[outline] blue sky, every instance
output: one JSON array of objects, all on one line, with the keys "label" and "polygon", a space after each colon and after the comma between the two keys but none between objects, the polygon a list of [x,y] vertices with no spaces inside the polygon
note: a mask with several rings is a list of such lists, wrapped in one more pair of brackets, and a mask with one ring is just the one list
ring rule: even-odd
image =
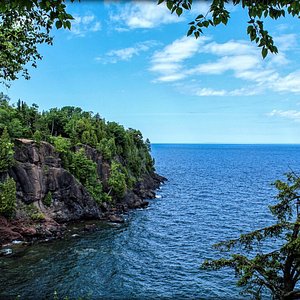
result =
[{"label": "blue sky", "polygon": [[230,7],[232,15],[228,25],[205,30],[205,34],[197,40],[192,37],[186,37],[189,22],[199,13],[205,13],[209,10],[207,2],[195,2],[192,11],[184,14],[179,18],[168,11],[164,4],[157,6],[155,1],[113,1],[83,1],[68,5],[69,11],[75,18],[71,30],[53,30],[54,45],[39,47],[44,59],[38,63],[38,69],[29,70],[32,78],[28,81],[21,79],[14,81],[9,89],[2,86],[1,90],[15,102],[19,99],[38,104],[41,110],[68,105],[79,106],[88,111],[99,112],[101,116],[110,121],[116,121],[124,126],[138,129],[154,143],[300,143],[300,91],[299,20],[290,17],[273,22],[267,21],[266,25],[280,51],[278,55],[269,55],[264,61],[257,46],[250,42],[246,34],[247,14],[239,9]]}]

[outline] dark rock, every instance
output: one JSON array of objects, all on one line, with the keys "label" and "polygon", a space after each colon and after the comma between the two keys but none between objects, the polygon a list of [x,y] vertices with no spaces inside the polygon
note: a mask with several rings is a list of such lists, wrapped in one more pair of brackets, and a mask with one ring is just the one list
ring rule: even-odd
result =
[{"label": "dark rock", "polygon": [[12,244],[19,245],[17,244],[21,244],[24,242],[22,241],[18,240],[14,240],[13,239]]},{"label": "dark rock", "polygon": [[[0,245],[15,240],[31,241],[61,237],[65,228],[61,223],[91,219],[105,219],[117,223],[123,223],[124,219],[118,215],[125,212],[129,209],[146,207],[149,203],[143,199],[155,198],[154,190],[167,179],[155,173],[144,174],[140,182],[131,190],[127,190],[123,199],[116,199],[111,203],[104,202],[99,206],[84,187],[70,172],[63,168],[59,155],[51,144],[44,142],[37,144],[33,140],[23,139],[16,139],[14,156],[16,163],[8,172],[0,173],[0,182],[6,179],[9,174],[16,181],[17,195],[17,208],[15,220],[9,221],[0,216]],[[108,180],[110,172],[110,165],[97,150],[87,145],[83,145],[86,155],[97,164],[97,171],[105,192],[109,192]],[[42,216],[33,222],[30,213],[26,211],[29,203],[35,214]],[[50,205],[46,206],[43,201],[48,193],[52,194]],[[95,224],[85,226],[85,231],[95,231]],[[122,162],[121,158],[115,158]]]},{"label": "dark rock", "polygon": [[59,222],[66,222],[75,220],[86,219],[99,218],[102,213],[97,204],[82,184],[78,182],[74,176],[66,170],[62,168],[60,159],[53,146],[43,141],[39,146],[34,141],[23,139],[17,139],[15,145],[15,154],[16,164],[10,169],[10,174],[15,180],[17,184],[17,196],[20,201],[28,204],[41,201],[45,198],[48,192],[51,192],[53,204],[46,212],[50,217]]},{"label": "dark rock", "polygon": [[0,256],[5,256],[12,255],[13,252],[11,248],[4,248],[6,249],[1,249],[0,252]]},{"label": "dark rock", "polygon": [[144,208],[148,206],[149,204],[149,202],[148,201],[144,201],[141,203],[141,207]]},{"label": "dark rock", "polygon": [[20,227],[22,228],[18,228],[14,229],[19,231],[18,232],[23,236],[28,237],[32,236],[30,237],[37,235],[37,230],[33,227]]},{"label": "dark rock", "polygon": [[107,212],[109,209],[109,204],[108,206],[107,202],[103,202],[101,205],[101,208],[103,212]]},{"label": "dark rock", "polygon": [[160,187],[161,183],[165,182],[167,179],[155,173],[151,173],[153,174],[145,174],[140,182],[137,183],[133,190],[136,194],[137,195],[143,199],[151,199],[155,198],[155,194],[154,190]]},{"label": "dark rock", "polygon": [[56,167],[61,167],[61,161],[58,154],[55,150],[54,146],[46,142],[41,142],[38,146],[33,140],[25,139],[15,139],[15,145],[14,152],[15,150],[14,159],[22,163],[27,163],[39,165],[47,165],[47,159],[52,166],[54,162]]},{"label": "dark rock", "polygon": [[10,242],[13,240],[19,240],[23,239],[22,235],[20,233],[16,232],[13,230],[8,226],[6,227],[0,227],[0,245]]},{"label": "dark rock", "polygon": [[86,224],[84,227],[84,231],[91,232],[95,232],[97,229],[96,224]]},{"label": "dark rock", "polygon": [[109,215],[109,217],[108,217],[110,222],[117,223],[124,223],[125,221],[123,217],[116,215],[112,214],[114,215]]}]

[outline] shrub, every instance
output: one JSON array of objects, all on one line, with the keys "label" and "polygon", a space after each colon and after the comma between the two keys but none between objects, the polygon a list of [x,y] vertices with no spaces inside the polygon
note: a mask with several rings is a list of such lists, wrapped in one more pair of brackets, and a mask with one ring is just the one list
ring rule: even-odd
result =
[{"label": "shrub", "polygon": [[102,198],[102,202],[108,202],[108,203],[112,202],[112,197],[106,193],[104,192],[103,191]]},{"label": "shrub", "polygon": [[36,130],[33,135],[33,138],[34,140],[37,144],[39,146],[42,140],[42,133],[38,130]]},{"label": "shrub", "polygon": [[6,127],[5,127],[0,138],[0,172],[4,172],[8,170],[12,165],[14,160],[13,158],[14,152],[13,147],[13,143],[11,143],[9,135]]},{"label": "shrub", "polygon": [[105,138],[103,138],[97,145],[96,147],[98,151],[102,153],[103,158],[107,160],[111,160],[116,154],[116,147],[114,138],[109,138],[111,139]]},{"label": "shrub", "polygon": [[70,170],[73,175],[84,185],[90,194],[94,199],[97,203],[101,203],[102,191],[102,185],[99,179],[97,171],[97,164],[91,160],[87,157],[83,148],[82,148],[72,155],[72,161],[70,165]]},{"label": "shrub", "polygon": [[52,195],[50,191],[46,194],[46,195],[42,201],[42,202],[45,206],[50,207],[50,206],[52,202]]},{"label": "shrub", "polygon": [[71,158],[71,152],[70,150],[71,146],[71,142],[67,139],[61,136],[52,136],[51,138],[51,142],[54,146],[56,151],[60,154],[60,158],[62,159],[62,163],[64,167],[64,168],[68,169],[69,167],[70,162]]},{"label": "shrub", "polygon": [[0,183],[0,214],[1,214],[7,217],[12,217],[13,214],[15,210],[16,202],[16,185],[15,181],[11,178],[6,179],[3,183]]},{"label": "shrub", "polygon": [[27,204],[25,209],[30,219],[32,219],[34,221],[38,221],[46,219],[45,218],[44,214],[32,203],[28,205]]},{"label": "shrub", "polygon": [[112,161],[111,168],[110,176],[108,182],[108,183],[111,188],[113,193],[116,197],[121,198],[123,197],[127,188],[126,183],[126,178],[125,174],[122,173],[122,168],[121,164],[115,161]]},{"label": "shrub", "polygon": [[43,213],[39,212],[35,213],[34,213],[30,216],[33,221],[40,221],[45,219],[45,215]]}]

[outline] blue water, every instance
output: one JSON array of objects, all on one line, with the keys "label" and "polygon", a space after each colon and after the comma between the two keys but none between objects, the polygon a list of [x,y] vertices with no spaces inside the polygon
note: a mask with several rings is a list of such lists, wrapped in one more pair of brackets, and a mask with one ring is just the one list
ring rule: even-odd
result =
[{"label": "blue water", "polygon": [[282,174],[292,169],[300,174],[300,146],[294,145],[152,145],[152,153],[156,161],[157,172],[170,180],[157,191],[160,198],[152,200],[148,209],[131,211],[127,216],[127,223],[120,225],[98,223],[99,231],[77,237],[29,247],[15,258],[0,260],[0,297],[21,295],[21,299],[53,298],[53,292],[57,291],[60,297],[68,296],[72,298],[85,297],[89,299],[209,299],[242,299],[236,286],[233,270],[224,270],[216,272],[201,271],[199,267],[204,258],[216,258],[218,254],[212,247],[214,243],[226,239],[236,237],[240,234],[272,223],[272,218],[266,205],[274,203],[275,188],[269,184],[277,179],[284,178]]}]

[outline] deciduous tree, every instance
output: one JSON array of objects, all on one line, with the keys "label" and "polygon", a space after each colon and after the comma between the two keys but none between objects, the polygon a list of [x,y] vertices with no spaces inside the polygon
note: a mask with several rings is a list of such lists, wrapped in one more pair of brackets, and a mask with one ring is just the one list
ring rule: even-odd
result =
[{"label": "deciduous tree", "polygon": [[[264,27],[264,21],[269,18],[276,20],[287,15],[300,18],[300,5],[299,1],[289,0],[235,0],[231,1],[225,0],[212,0],[210,3],[210,10],[205,14],[199,14],[195,19],[195,20],[189,23],[190,27],[186,35],[193,35],[197,38],[203,33],[203,29],[221,24],[227,25],[231,13],[228,7],[230,5],[236,6],[241,8],[247,10],[249,18],[247,19],[248,24],[246,29],[251,41],[253,41],[260,47],[263,58],[265,58],[269,52],[277,54],[278,50],[274,43],[273,38]],[[191,10],[192,8],[193,0],[158,0],[158,4],[165,2],[171,13],[176,13],[179,17],[183,12],[185,10]]]},{"label": "deciduous tree", "polygon": [[26,79],[30,78],[26,64],[29,63],[35,68],[37,64],[37,60],[43,58],[36,47],[40,44],[52,44],[53,38],[49,35],[54,24],[57,29],[62,28],[71,28],[71,21],[73,18],[66,10],[65,0],[57,0],[53,1],[45,0],[2,0],[0,4],[0,81],[7,83],[7,82],[18,78],[18,73],[21,73]]}]

